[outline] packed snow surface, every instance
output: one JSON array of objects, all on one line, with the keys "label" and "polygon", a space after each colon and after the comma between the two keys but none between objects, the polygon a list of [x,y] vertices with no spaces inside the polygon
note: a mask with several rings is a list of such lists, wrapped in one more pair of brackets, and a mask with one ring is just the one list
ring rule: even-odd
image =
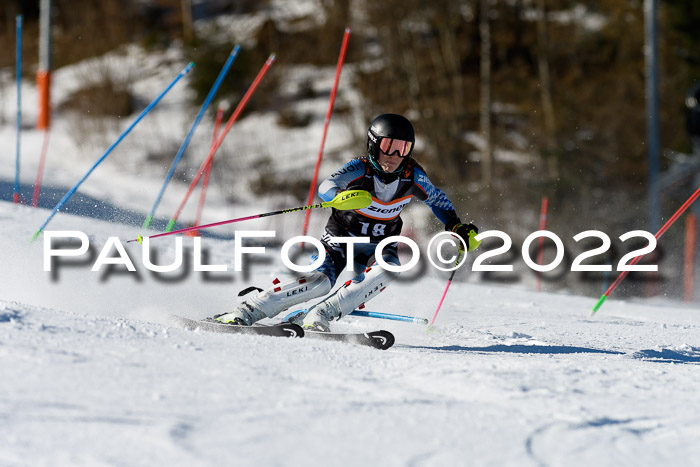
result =
[{"label": "packed snow surface", "polygon": [[[123,266],[91,272],[95,257],[61,258],[51,272],[44,272],[44,239],[29,244],[30,237],[49,211],[0,202],[2,233],[0,285],[0,420],[0,465],[397,465],[697,465],[700,454],[700,408],[698,404],[700,341],[698,311],[674,303],[632,303],[610,299],[595,317],[588,317],[593,298],[545,293],[461,281],[470,271],[459,271],[431,333],[424,326],[369,318],[351,318],[334,324],[337,330],[390,329],[398,339],[393,349],[381,351],[355,345],[313,340],[205,333],[174,327],[168,317],[172,314],[198,318],[227,310],[237,302],[236,291],[250,284],[266,286],[281,270],[274,247],[263,254],[274,259],[234,273],[230,240],[202,238],[210,264],[228,264],[230,271],[209,274],[190,272],[168,283],[142,267],[139,243],[125,243],[138,228],[64,214],[57,215],[51,229],[86,231],[97,256],[109,237],[117,236],[138,270],[129,274]],[[445,283],[445,276],[429,275],[416,282],[396,283],[370,303],[369,309],[431,318]],[[176,243],[162,239],[160,262],[167,263]]]},{"label": "packed snow surface", "polygon": [[[211,229],[219,238],[202,237],[202,263],[228,267],[226,272],[194,272],[194,239],[183,237],[183,265],[172,273],[153,273],[144,267],[141,244],[125,242],[144,232],[139,228],[161,185],[167,165],[156,169],[144,163],[148,151],[178,147],[195,114],[187,103],[185,86],[177,86],[82,186],[45,230],[85,232],[91,248],[82,256],[57,258],[45,272],[46,232],[31,244],[30,239],[62,196],[78,181],[133,118],[124,118],[98,133],[84,120],[59,112],[54,117],[39,209],[10,203],[15,169],[14,86],[6,73],[0,84],[0,147],[0,304],[0,466],[127,465],[219,466],[224,465],[346,466],[561,465],[700,465],[700,372],[700,311],[674,302],[610,299],[594,318],[588,315],[597,297],[533,292],[530,285],[500,286],[477,282],[467,266],[457,273],[431,333],[424,326],[369,318],[349,318],[334,324],[336,331],[389,329],[398,343],[388,351],[326,341],[202,333],[173,326],[170,315],[201,318],[230,310],[239,300],[238,291],[251,285],[267,287],[275,277],[289,277],[279,260],[280,250],[274,244],[236,273],[231,227]],[[271,115],[249,115],[232,130],[222,157],[241,157],[244,142],[276,156],[275,166],[315,161],[327,103],[319,98],[312,125],[302,131],[277,129]],[[367,305],[369,310],[432,318],[448,276],[430,270],[416,280],[397,282]],[[134,92],[147,103],[184,65],[177,56],[151,57],[130,49],[123,57],[105,58],[119,69],[133,70]],[[249,172],[232,173],[238,203],[232,204],[221,191],[210,190],[202,222],[212,222],[295,206],[248,195]],[[20,183],[24,203],[30,199],[44,134],[33,129],[36,88],[25,79]],[[292,214],[234,226],[239,230],[276,229],[279,242],[299,234],[303,214]],[[173,180],[156,216],[162,224],[180,203],[188,183]],[[54,75],[56,101],[67,99],[83,68],[66,67]],[[208,147],[213,123],[207,118],[191,143],[192,166],[198,166]],[[154,264],[169,265],[179,250],[173,237],[153,240]],[[352,135],[333,117],[327,149],[351,146]],[[328,212],[313,213],[311,235],[320,233]],[[340,164],[324,161],[321,178]],[[297,152],[272,150],[286,140]],[[314,74],[330,83],[334,68]],[[137,270],[129,273],[118,245]],[[180,220],[192,222],[194,201]],[[110,256],[122,264],[108,265]]]}]

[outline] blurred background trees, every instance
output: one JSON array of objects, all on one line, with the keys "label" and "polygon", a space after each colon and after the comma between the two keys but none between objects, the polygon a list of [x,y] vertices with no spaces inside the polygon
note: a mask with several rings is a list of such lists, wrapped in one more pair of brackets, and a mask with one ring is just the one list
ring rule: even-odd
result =
[{"label": "blurred background trees", "polygon": [[[647,171],[644,80],[644,21],[642,0],[387,0],[323,0],[296,2],[214,0],[210,1],[156,0],[54,0],[56,68],[134,41],[149,47],[165,47],[177,40],[197,64],[191,82],[200,103],[234,42],[195,32],[190,21],[227,14],[266,15],[231,72],[233,77],[221,90],[235,101],[271,50],[278,53],[278,67],[248,111],[263,108],[277,112],[291,125],[303,125],[307,119],[285,115],[285,99],[277,95],[285,66],[297,64],[335,65],[343,29],[349,25],[353,30],[346,63],[354,68],[354,83],[363,96],[362,110],[368,122],[380,112],[403,112],[414,121],[420,139],[418,157],[436,181],[449,187],[459,204],[480,207],[495,219],[524,201],[536,207],[541,192],[551,193],[553,206],[588,206],[593,220],[610,216],[602,207],[616,197],[638,201],[646,190]],[[662,148],[669,151],[690,152],[690,139],[685,130],[683,105],[685,93],[700,77],[700,2],[693,0],[661,0],[659,5]],[[25,14],[25,56],[30,62],[36,55],[38,0],[4,0],[0,6],[0,45],[6,52],[14,49],[14,15]],[[292,19],[271,11],[305,4],[307,13]],[[14,61],[13,53],[0,54],[0,67],[10,67]],[[357,154],[364,148],[364,133],[358,132]],[[634,210],[621,213],[639,216]]]}]

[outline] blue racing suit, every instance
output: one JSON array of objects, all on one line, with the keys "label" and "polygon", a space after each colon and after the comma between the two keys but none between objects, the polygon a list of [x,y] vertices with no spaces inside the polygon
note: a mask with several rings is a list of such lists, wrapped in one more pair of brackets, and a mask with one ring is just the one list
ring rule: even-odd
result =
[{"label": "blue racing suit", "polygon": [[[404,162],[398,174],[388,174],[377,171],[366,156],[349,161],[320,184],[319,195],[325,202],[333,199],[338,192],[354,189],[367,190],[372,196],[372,204],[366,208],[355,210],[338,210],[334,208],[325,228],[325,232],[321,240],[327,251],[326,261],[318,270],[328,276],[334,285],[338,275],[346,266],[346,245],[329,242],[330,237],[370,237],[370,243],[354,245],[355,264],[363,268],[370,265],[375,246],[386,237],[400,235],[403,223],[400,216],[402,209],[415,197],[427,204],[435,215],[448,229],[461,222],[451,202],[445,194],[431,183],[423,168],[410,158]],[[389,263],[399,264],[395,243],[384,249],[384,259]]]}]

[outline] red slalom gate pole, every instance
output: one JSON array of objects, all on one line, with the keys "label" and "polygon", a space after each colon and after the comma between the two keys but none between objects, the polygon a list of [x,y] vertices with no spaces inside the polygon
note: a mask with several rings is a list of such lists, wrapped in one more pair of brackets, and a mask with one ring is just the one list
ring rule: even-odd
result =
[{"label": "red slalom gate pole", "polygon": [[696,217],[694,214],[690,214],[686,219],[685,255],[684,262],[684,301],[689,302],[693,301],[694,279],[695,251],[697,239],[697,226]]},{"label": "red slalom gate pole", "polygon": [[199,181],[215,153],[221,145],[228,132],[237,119],[250,98],[275,60],[275,55],[273,52],[268,58],[251,85],[234,111],[221,134],[211,148],[209,154],[198,170],[196,176],[192,181],[185,196],[173,217],[169,222],[166,228],[166,232],[171,231],[183,209],[189,197]]},{"label": "red slalom gate pole", "polygon": [[[688,208],[700,195],[700,186],[694,193],[675,213],[661,228],[654,236],[658,240],[670,227]],[[608,297],[617,287],[627,275],[629,271],[622,271],[621,273],[601,297],[595,305],[592,310],[591,316],[595,314],[600,308]],[[633,265],[639,262],[643,256],[637,256],[628,264]]]},{"label": "red slalom gate pole", "polygon": [[[548,207],[548,197],[542,197],[541,206],[539,229],[541,231],[546,229],[546,222]],[[541,266],[543,259],[543,251],[544,237],[540,236],[538,243],[538,247],[537,264]],[[536,276],[536,291],[540,291],[541,287],[541,281],[540,279],[541,273],[538,272]]]},{"label": "red slalom gate pole", "polygon": [[[337,64],[335,78],[324,123],[324,127],[320,146],[307,200],[307,205],[311,205],[313,201],[323,154],[327,132],[333,109],[336,94],[343,63],[351,30],[350,28],[346,28],[344,34],[340,52]],[[304,219],[302,236],[306,236],[310,217],[310,211],[307,211]]]},{"label": "red slalom gate pole", "polygon": [[44,135],[37,175],[34,186],[31,207],[37,207],[40,195],[44,168],[47,151],[48,150],[49,134],[50,130],[48,126],[44,129]]},{"label": "red slalom gate pole", "polygon": [[[206,196],[206,194],[213,163],[213,158],[205,169],[204,177],[202,184],[199,202],[197,212],[194,223],[194,227],[200,224],[201,217]],[[214,145],[217,139],[223,116],[224,109],[223,106],[218,106],[212,140],[212,146]],[[198,231],[192,231],[187,234],[193,236],[198,235]]]}]

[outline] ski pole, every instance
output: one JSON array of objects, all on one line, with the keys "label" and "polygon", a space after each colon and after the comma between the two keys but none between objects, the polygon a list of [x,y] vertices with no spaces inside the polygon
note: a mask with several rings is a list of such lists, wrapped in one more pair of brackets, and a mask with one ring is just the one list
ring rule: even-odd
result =
[{"label": "ski pole", "polygon": [[136,119],[118,138],[95,163],[88,171],[64,196],[54,208],[48,217],[35,233],[31,241],[35,241],[53,217],[68,200],[95,169],[129,133],[136,125],[165,95],[185,74],[189,72],[194,65],[191,61],[157,98],[152,101],[141,113]]},{"label": "ski pole", "polygon": [[429,326],[432,327],[433,324],[443,303],[449,288],[457,270],[458,266],[462,259],[465,253],[464,249],[460,248],[458,256],[453,269],[450,275],[445,288],[443,292]]},{"label": "ski pole", "polygon": [[[334,103],[348,42],[351,29],[346,27],[341,46],[341,50],[339,55],[334,82],[330,97],[326,115],[324,121],[324,125],[320,147],[317,158],[307,201],[307,204],[311,204],[313,201],[317,186],[316,187],[320,166],[322,161],[327,132],[333,110]],[[306,236],[310,217],[310,211],[306,211],[303,226],[302,236]]]},{"label": "ski pole", "polygon": [[17,99],[16,122],[16,153],[15,176],[13,195],[13,201],[15,204],[19,203],[20,195],[20,157],[21,127],[21,72],[22,68],[21,64],[22,58],[22,25],[23,19],[22,15],[17,15],[16,20],[16,77]]},{"label": "ski pole", "polygon": [[[700,195],[700,186],[694,193],[661,228],[655,235],[657,241],[680,216]],[[593,316],[600,308],[609,296],[627,275],[630,271],[622,271],[622,272],[595,304],[590,315]],[[640,261],[643,256],[636,256],[628,265],[633,265]]]},{"label": "ski pole", "polygon": [[176,167],[188,146],[193,134],[218,90],[231,65],[239,52],[240,46],[236,45],[231,52],[227,59],[202,105],[199,112],[178,151],[173,161],[155,201],[143,225],[143,228],[149,228],[156,210],[162,198],[167,186],[174,174]]},{"label": "ski pole", "polygon": [[332,200],[317,204],[259,214],[228,220],[197,226],[193,226],[173,231],[165,232],[146,237],[139,235],[134,239],[128,240],[127,243],[137,241],[142,244],[144,238],[150,239],[196,230],[202,230],[208,228],[232,223],[283,214],[302,211],[310,209],[325,208],[334,208],[340,210],[349,210],[362,209],[369,206],[372,202],[372,198],[369,192],[362,190],[348,190],[337,194]]},{"label": "ski pole", "polygon": [[167,232],[171,231],[191,194],[216,152],[221,145],[228,132],[235,122],[252,95],[270,67],[274,63],[276,55],[273,52],[268,58],[251,85],[234,111],[227,124],[214,144],[213,144],[207,157],[198,170],[196,175],[192,181],[185,196],[174,215],[170,220],[165,230]]},{"label": "ski pole", "polygon": [[[463,258],[467,251],[460,246],[458,255],[454,265],[454,268],[451,273],[445,288],[440,299],[437,307],[430,323],[428,329],[431,329],[445,298],[449,288],[457,270],[458,269]],[[472,239],[476,245],[471,248],[472,250],[477,248],[481,242],[477,242],[475,238],[477,234],[473,229],[468,234],[469,238],[466,243],[468,243],[467,248],[472,244]]]},{"label": "ski pole", "polygon": [[428,324],[428,319],[416,317],[377,312],[355,310],[348,315],[355,316],[376,318],[406,322],[410,322],[420,324]]}]

